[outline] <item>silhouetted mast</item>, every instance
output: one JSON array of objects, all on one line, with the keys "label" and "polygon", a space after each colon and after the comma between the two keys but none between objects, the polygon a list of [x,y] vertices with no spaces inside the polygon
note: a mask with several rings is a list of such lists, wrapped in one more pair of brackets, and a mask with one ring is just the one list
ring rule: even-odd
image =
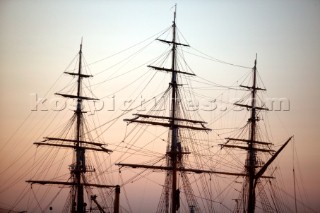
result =
[{"label": "silhouetted mast", "polygon": [[[267,146],[272,145],[272,143],[264,142],[257,140],[257,133],[256,128],[259,118],[257,115],[257,111],[264,110],[269,110],[266,108],[261,106],[257,106],[257,90],[266,90],[261,88],[257,87],[257,59],[255,59],[253,70],[253,81],[252,86],[247,86],[239,85],[251,91],[251,105],[236,103],[234,104],[238,106],[247,108],[251,110],[251,115],[248,121],[250,126],[249,133],[249,139],[225,138],[229,141],[246,142],[247,146],[230,145],[224,144],[224,147],[234,148],[238,148],[242,149],[247,150],[247,159],[245,165],[246,173],[246,177],[247,191],[245,192],[244,199],[246,203],[246,213],[254,213],[255,211],[256,197],[255,190],[257,183],[258,185],[259,178],[267,178],[262,176],[268,167],[272,162],[288,143],[292,138],[291,137],[284,143],[280,149],[276,152],[267,147],[265,148],[258,148],[257,145],[263,146]],[[263,165],[258,165],[257,156],[257,152],[265,152],[274,153],[272,157]],[[255,169],[261,166],[261,169],[258,171]]]},{"label": "silhouetted mast", "polygon": [[[81,212],[83,208],[85,212],[84,205],[84,199],[83,192],[84,188],[81,184],[81,174],[86,171],[85,152],[85,148],[84,150],[81,146],[82,128],[82,106],[81,91],[82,79],[81,75],[82,69],[82,41],[80,45],[79,58],[78,76],[77,93],[77,108],[75,112],[76,114],[77,119],[76,136],[76,164],[74,172],[74,182],[76,183],[77,191],[77,212]],[[71,205],[74,206],[76,205]]]},{"label": "silhouetted mast", "polygon": [[[85,78],[92,77],[91,75],[83,74],[82,71],[82,43],[81,41],[79,53],[79,57],[78,72],[76,73],[64,72],[72,76],[77,76],[77,91],[76,95],[57,93],[55,94],[68,98],[77,99],[77,104],[75,112],[76,119],[76,123],[75,138],[71,139],[50,137],[45,137],[45,140],[42,142],[37,142],[33,144],[38,145],[43,145],[70,148],[74,149],[76,158],[74,163],[69,167],[71,175],[71,182],[54,181],[40,180],[31,180],[25,181],[34,184],[45,184],[62,185],[71,186],[71,213],[86,213],[86,204],[84,200],[84,187],[112,188],[116,188],[116,196],[119,196],[120,190],[119,186],[111,185],[96,184],[88,183],[85,178],[85,173],[95,171],[92,166],[87,166],[86,163],[85,151],[88,150],[99,151],[108,153],[112,152],[111,150],[104,148],[104,144],[96,142],[85,141],[83,135],[83,117],[84,111],[82,111],[83,107],[83,100],[97,100],[99,99],[88,97],[82,96],[82,79]],[[96,194],[90,198],[96,203]],[[117,202],[117,207],[115,204],[115,208],[119,208],[119,204]],[[97,205],[100,209],[101,207],[98,203]],[[58,141],[63,143],[54,143]]]},{"label": "silhouetted mast", "polygon": [[179,191],[177,191],[177,163],[178,159],[177,156],[180,151],[182,150],[178,150],[178,145],[177,147],[178,139],[178,127],[176,126],[176,122],[175,118],[176,118],[177,97],[177,73],[173,71],[176,70],[176,45],[177,47],[176,40],[176,7],[175,5],[174,18],[172,28],[173,28],[172,45],[172,64],[171,68],[173,72],[172,73],[171,85],[172,89],[172,109],[170,125],[171,133],[172,133],[171,138],[171,149],[169,154],[172,168],[172,185],[171,202],[172,200],[171,212],[175,212],[178,208],[177,201],[178,203],[179,195]]},{"label": "silhouetted mast", "polygon": [[257,120],[256,113],[256,93],[257,89],[256,84],[256,66],[257,60],[255,60],[253,71],[253,75],[252,96],[251,108],[252,107],[251,113],[251,117],[249,120],[250,124],[251,122],[250,137],[250,141],[248,144],[248,153],[247,170],[249,182],[248,197],[248,213],[252,213],[254,212],[255,200],[254,179],[255,175],[256,159],[256,151],[253,149],[255,148],[254,143],[256,136],[256,124]]},{"label": "silhouetted mast", "polygon": [[[172,45],[171,52],[171,68],[158,67],[152,66],[147,66],[154,69],[171,73],[171,81],[169,84],[172,91],[171,96],[171,113],[169,117],[163,116],[150,115],[138,114],[133,114],[138,117],[131,119],[124,119],[125,121],[132,122],[163,126],[169,128],[171,135],[170,141],[171,141],[167,155],[169,157],[169,161],[167,166],[156,166],[150,165],[130,164],[120,163],[116,165],[122,166],[126,166],[136,168],[136,167],[141,168],[154,169],[165,170],[170,173],[170,178],[169,183],[172,184],[165,187],[170,188],[171,192],[170,201],[170,212],[175,213],[179,208],[179,195],[180,193],[177,187],[177,172],[189,172],[204,173],[202,172],[212,173],[212,171],[201,170],[184,168],[181,161],[182,154],[188,154],[183,152],[180,144],[179,137],[178,133],[180,128],[185,128],[189,129],[198,130],[210,131],[212,130],[203,126],[205,122],[181,118],[178,115],[177,111],[179,107],[177,74],[181,74],[194,76],[193,73],[184,72],[177,69],[176,60],[176,50],[178,45],[185,46],[190,46],[188,45],[176,42],[176,7],[175,5],[174,17],[172,27],[173,31],[172,36],[172,40],[170,41],[159,39],[156,40]],[[152,121],[140,120],[145,118],[152,118],[157,119],[162,121]],[[169,202],[166,205],[166,212],[169,212]],[[182,125],[178,122],[186,122],[190,125]],[[165,122],[162,120],[167,120],[170,122]],[[199,126],[193,126],[195,125],[201,125]]]}]

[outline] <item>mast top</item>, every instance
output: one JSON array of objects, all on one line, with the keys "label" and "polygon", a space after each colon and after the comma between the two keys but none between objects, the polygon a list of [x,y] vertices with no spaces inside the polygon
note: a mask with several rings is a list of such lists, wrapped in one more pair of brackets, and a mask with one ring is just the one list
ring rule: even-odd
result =
[{"label": "mast top", "polygon": [[175,4],[174,7],[174,17],[173,24],[175,25],[176,16],[177,4]]},{"label": "mast top", "polygon": [[256,54],[256,58],[255,59],[254,66],[256,69],[257,59],[257,52]]},{"label": "mast top", "polygon": [[82,47],[83,41],[83,37],[81,37],[80,50],[79,52],[82,53]]}]

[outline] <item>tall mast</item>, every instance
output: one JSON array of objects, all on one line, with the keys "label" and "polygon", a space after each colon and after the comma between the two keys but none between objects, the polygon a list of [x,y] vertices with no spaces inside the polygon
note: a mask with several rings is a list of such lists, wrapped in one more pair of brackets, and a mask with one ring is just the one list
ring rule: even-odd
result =
[{"label": "tall mast", "polygon": [[169,150],[167,150],[167,156],[168,162],[167,166],[148,165],[127,163],[117,163],[116,165],[123,167],[140,168],[158,170],[163,170],[167,172],[166,180],[161,197],[163,201],[161,205],[164,209],[158,207],[159,212],[174,213],[179,210],[180,193],[177,182],[179,173],[183,182],[182,187],[187,187],[183,189],[188,193],[187,201],[189,205],[190,210],[200,212],[200,210],[187,177],[186,173],[192,173],[201,174],[201,173],[237,176],[242,176],[246,177],[247,173],[236,173],[220,171],[189,168],[186,168],[183,164],[182,158],[184,154],[191,154],[183,151],[181,142],[179,140],[179,130],[184,129],[203,131],[211,131],[211,129],[205,127],[206,122],[202,121],[182,118],[179,109],[178,82],[177,75],[186,75],[193,76],[195,74],[178,70],[176,52],[178,46],[190,46],[176,41],[176,7],[175,7],[173,23],[172,26],[173,32],[171,41],[156,39],[162,42],[172,45],[171,52],[171,68],[158,67],[149,65],[149,67],[159,71],[171,72],[171,82],[169,83],[171,91],[171,113],[167,116],[163,116],[148,114],[134,114],[135,118],[123,120],[131,123],[138,123],[162,126],[170,129],[170,137]]},{"label": "tall mast", "polygon": [[175,213],[178,208],[177,207],[177,199],[179,199],[178,195],[177,186],[177,160],[178,151],[177,147],[178,139],[178,127],[176,126],[176,122],[175,117],[176,119],[177,99],[177,73],[175,72],[176,68],[176,45],[177,47],[176,40],[176,22],[175,24],[176,16],[176,4],[175,7],[173,23],[172,28],[173,28],[172,43],[172,64],[171,69],[173,70],[172,73],[171,85],[172,89],[172,94],[171,101],[172,99],[171,125],[170,130],[171,128],[171,142],[170,159],[172,168],[172,190],[171,199],[172,203],[171,208],[171,213]]},{"label": "tall mast", "polygon": [[[52,137],[46,137],[44,141],[33,143],[38,146],[42,145],[67,148],[72,148],[75,153],[75,162],[70,165],[71,181],[65,181],[37,180],[31,180],[25,181],[34,184],[42,184],[63,185],[71,187],[71,213],[86,213],[86,205],[84,195],[84,188],[87,187],[110,188],[114,188],[116,196],[115,211],[119,211],[119,196],[120,190],[119,186],[113,185],[96,184],[86,182],[85,173],[95,171],[93,167],[86,166],[86,161],[85,150],[89,150],[110,153],[112,151],[103,147],[105,144],[97,142],[86,141],[83,132],[84,125],[83,124],[84,120],[82,108],[83,100],[99,100],[91,97],[86,97],[82,95],[82,82],[83,78],[93,77],[92,75],[84,74],[82,72],[82,42],[81,40],[80,49],[78,55],[79,55],[78,72],[65,72],[66,74],[77,77],[77,90],[76,95],[57,93],[56,94],[66,98],[76,99],[77,103],[74,113],[75,118],[75,135],[73,139]],[[90,198],[99,206],[96,199],[97,195],[94,195]]]},{"label": "tall mast", "polygon": [[[273,143],[258,141],[256,127],[257,129],[257,123],[259,119],[256,112],[269,109],[261,106],[257,106],[257,90],[266,90],[261,88],[257,87],[257,57],[254,62],[253,73],[253,79],[252,86],[247,86],[239,85],[242,87],[251,90],[251,103],[250,105],[235,103],[235,105],[249,109],[251,109],[251,114],[248,120],[249,126],[249,139],[231,138],[225,138],[229,141],[226,142],[232,141],[240,143],[247,143],[247,146],[243,146],[226,144],[222,144],[223,147],[232,148],[237,148],[242,149],[247,151],[247,159],[245,163],[246,177],[246,181],[245,186],[243,193],[245,203],[243,204],[247,210],[243,212],[251,213],[255,212],[256,197],[255,188],[258,183],[260,178],[271,178],[263,175],[267,169],[271,164],[277,156],[284,148],[292,138],[291,136],[282,146],[278,151],[274,151],[268,147]],[[272,157],[263,165],[258,165],[257,156],[257,152],[262,152],[273,153]],[[258,166],[262,168],[257,171]]]},{"label": "tall mast", "polygon": [[256,153],[254,143],[256,140],[256,124],[257,120],[256,113],[256,93],[257,89],[256,84],[256,68],[257,58],[256,58],[254,63],[253,72],[253,82],[252,89],[251,112],[251,116],[249,120],[251,124],[250,133],[250,141],[248,144],[248,156],[247,165],[246,165],[249,182],[248,193],[248,213],[253,213],[255,208],[255,195],[254,182],[255,178],[256,158]]},{"label": "tall mast", "polygon": [[[85,167],[86,169],[85,160],[85,150],[81,147],[82,127],[82,102],[81,95],[82,79],[81,75],[82,69],[82,41],[81,41],[79,53],[79,64],[78,71],[77,92],[77,105],[76,112],[75,110],[77,120],[76,127],[76,161],[74,173],[74,180],[76,188],[77,193],[76,198],[77,212],[81,213],[85,211],[84,207],[83,186],[81,183],[81,177],[84,172],[85,174]],[[73,203],[72,207],[76,206]],[[75,199],[72,200],[75,201]]]}]

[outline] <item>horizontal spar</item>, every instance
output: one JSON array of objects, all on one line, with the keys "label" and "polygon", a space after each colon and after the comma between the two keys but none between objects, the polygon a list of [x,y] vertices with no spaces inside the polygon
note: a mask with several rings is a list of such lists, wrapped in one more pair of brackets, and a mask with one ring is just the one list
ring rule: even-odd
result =
[{"label": "horizontal spar", "polygon": [[247,150],[253,150],[263,152],[268,152],[273,153],[276,151],[269,149],[253,148],[246,147],[242,146],[233,145],[219,144],[221,147],[234,148],[242,149]]},{"label": "horizontal spar", "polygon": [[156,70],[159,70],[168,72],[172,72],[184,74],[189,75],[195,76],[195,74],[182,71],[172,69],[161,67],[157,67],[149,65],[148,67],[152,68]]},{"label": "horizontal spar", "polygon": [[255,107],[248,105],[235,103],[234,105],[242,107],[251,108],[253,108],[259,110],[264,110],[269,111],[269,109],[268,108],[260,107]]},{"label": "horizontal spar", "polygon": [[250,89],[261,90],[266,91],[266,89],[257,87],[253,88],[255,87],[243,86],[245,85],[241,85],[239,86],[245,88]]},{"label": "horizontal spar", "polygon": [[83,74],[75,73],[67,72],[65,72],[63,73],[75,76],[84,77],[82,78],[94,77],[91,75]]},{"label": "horizontal spar", "polygon": [[250,143],[252,143],[264,145],[272,145],[272,143],[265,142],[259,141],[254,141],[246,139],[231,138],[224,138],[227,139],[229,141],[240,141]]},{"label": "horizontal spar", "polygon": [[100,99],[89,97],[75,95],[65,94],[59,93],[55,93],[55,95],[59,95],[63,97],[70,98],[72,98],[84,100],[98,100]]},{"label": "horizontal spar", "polygon": [[[177,171],[186,172],[191,172],[199,174],[204,173],[213,174],[217,174],[233,176],[247,176],[247,174],[243,173],[224,172],[220,171],[206,170],[197,169],[187,168],[179,167],[181,168],[176,168]],[[140,168],[152,169],[159,170],[173,170],[173,168],[169,166],[159,166],[147,165],[135,164],[117,163],[116,165],[123,167]],[[263,176],[263,178],[272,178],[274,177],[268,176]]]},{"label": "horizontal spar", "polygon": [[[164,116],[149,115],[145,114],[133,114],[133,115],[146,118],[152,118],[167,119],[171,120],[173,119],[172,117]],[[199,123],[206,124],[206,122],[204,121],[195,120],[180,118],[174,118],[174,120],[179,121],[188,122],[195,123]]]},{"label": "horizontal spar", "polygon": [[36,142],[33,144],[38,145],[42,145],[53,146],[67,148],[72,148],[76,149],[79,148],[88,150],[99,151],[106,152],[108,153],[113,151],[102,147],[97,148],[87,147],[82,146],[78,147],[74,145],[58,144],[50,143],[40,142]]},{"label": "horizontal spar", "polygon": [[184,44],[172,41],[169,41],[161,39],[155,39],[157,40],[165,43],[179,45],[183,46],[190,47],[188,44]]},{"label": "horizontal spar", "polygon": [[62,138],[48,137],[43,138],[47,140],[51,140],[56,141],[54,140],[60,141],[71,142],[75,142],[75,143],[77,142],[86,144],[100,146],[98,147],[105,145],[105,144],[94,142],[85,141],[79,140],[80,141],[73,139],[66,139]]},{"label": "horizontal spar", "polygon": [[[62,185],[68,185],[72,186],[74,185],[78,185],[77,183],[71,182],[55,181],[36,180],[28,180],[25,182],[33,184],[40,184],[45,185],[45,184]],[[81,183],[82,186],[90,186],[100,188],[115,188],[118,186],[114,185],[109,185],[97,184],[85,183]]]},{"label": "horizontal spar", "polygon": [[[170,127],[173,126],[169,123],[156,122],[150,121],[144,121],[138,120],[135,118],[133,119],[124,119],[124,121],[133,122],[148,124],[162,126],[166,127]],[[206,128],[200,127],[191,126],[175,124],[173,125],[174,127],[183,128],[196,130],[211,131],[211,129],[210,128]]]}]

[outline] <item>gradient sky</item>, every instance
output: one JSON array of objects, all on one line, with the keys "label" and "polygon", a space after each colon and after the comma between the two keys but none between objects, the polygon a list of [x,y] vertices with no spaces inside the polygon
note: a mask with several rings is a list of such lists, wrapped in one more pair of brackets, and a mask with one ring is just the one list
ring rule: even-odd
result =
[{"label": "gradient sky", "polygon": [[[182,1],[164,0],[152,1],[142,0],[104,1],[100,0],[90,1],[71,1],[27,0],[23,1],[13,0],[1,0],[0,5],[0,75],[1,109],[0,134],[1,146],[14,132],[30,112],[30,93],[44,94],[56,80],[76,53],[82,36],[83,37],[86,58],[89,63],[103,58],[141,41],[170,26],[172,19],[172,5],[178,3],[178,26],[189,43],[195,48],[216,58],[237,64],[252,66],[256,53],[258,53],[258,65],[260,73],[271,97],[288,98],[291,104],[290,112],[281,113],[281,119],[287,131],[284,135],[294,135],[305,186],[311,198],[320,198],[320,114],[318,110],[320,102],[320,0],[276,0],[262,1],[246,0],[240,1],[230,0],[224,1],[220,0]],[[223,84],[229,78],[228,74],[217,77],[212,70],[202,74],[212,81]],[[320,205],[314,202],[312,206],[320,211]],[[93,75],[96,71],[92,68]],[[6,158],[6,154],[0,158]]]}]

